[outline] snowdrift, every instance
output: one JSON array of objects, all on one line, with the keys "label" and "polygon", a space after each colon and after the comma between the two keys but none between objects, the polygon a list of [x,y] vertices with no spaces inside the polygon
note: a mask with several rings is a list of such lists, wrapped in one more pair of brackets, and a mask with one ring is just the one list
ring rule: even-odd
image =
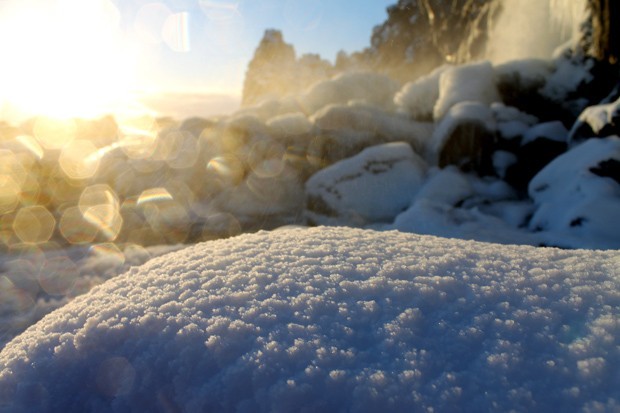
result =
[{"label": "snowdrift", "polygon": [[155,259],[101,285],[49,315],[8,344],[0,354],[0,411],[12,412],[240,411],[245,412],[321,411],[528,411],[613,411],[619,409],[620,397],[620,325],[617,318],[620,301],[620,253],[607,251],[567,251],[519,246],[506,246],[401,233],[339,228],[278,230],[199,244]]}]

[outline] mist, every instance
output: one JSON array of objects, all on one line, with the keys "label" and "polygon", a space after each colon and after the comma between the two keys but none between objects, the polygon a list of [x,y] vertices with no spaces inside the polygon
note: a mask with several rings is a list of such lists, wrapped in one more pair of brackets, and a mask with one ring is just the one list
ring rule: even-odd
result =
[{"label": "mist", "polygon": [[527,58],[550,58],[558,47],[577,40],[579,36],[579,28],[585,17],[586,9],[586,0],[503,0],[502,9],[489,34],[489,42],[487,50],[487,58],[496,63],[501,63],[511,60]]}]

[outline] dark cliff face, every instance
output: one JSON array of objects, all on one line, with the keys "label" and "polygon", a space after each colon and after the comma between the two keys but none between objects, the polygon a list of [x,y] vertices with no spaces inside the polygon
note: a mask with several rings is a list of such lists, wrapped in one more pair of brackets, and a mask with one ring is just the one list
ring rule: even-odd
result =
[{"label": "dark cliff face", "polygon": [[414,79],[445,63],[461,63],[482,57],[484,53],[489,24],[499,10],[498,2],[494,0],[401,0],[396,4],[388,9],[388,20],[375,28],[371,40],[371,46],[366,52],[376,69],[386,73],[399,80],[406,81]]}]

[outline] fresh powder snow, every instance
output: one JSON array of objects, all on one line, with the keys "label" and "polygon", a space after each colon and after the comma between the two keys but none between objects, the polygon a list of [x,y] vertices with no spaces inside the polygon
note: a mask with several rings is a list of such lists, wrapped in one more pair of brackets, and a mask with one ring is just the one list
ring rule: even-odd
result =
[{"label": "fresh powder snow", "polygon": [[620,257],[617,251],[569,251],[521,246],[509,246],[385,231],[322,227],[310,229],[284,229],[198,244],[157,258],[107,282],[52,313],[8,344],[0,354],[0,412],[115,412],[176,411],[191,412],[380,411],[533,411],[592,412],[617,411],[620,407],[619,349]]}]

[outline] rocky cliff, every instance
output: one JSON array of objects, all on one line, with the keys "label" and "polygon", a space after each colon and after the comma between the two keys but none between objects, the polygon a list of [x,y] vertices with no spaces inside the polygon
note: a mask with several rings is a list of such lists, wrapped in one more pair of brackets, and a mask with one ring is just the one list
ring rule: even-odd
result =
[{"label": "rocky cliff", "polygon": [[297,59],[293,46],[285,42],[282,33],[276,30],[267,30],[248,67],[243,92],[243,105],[248,106],[264,100],[301,92],[314,83],[345,71],[354,70],[371,70],[386,74],[403,83],[416,78],[445,63],[458,63],[478,58],[483,55],[489,23],[499,9],[496,0],[400,0],[388,9],[388,19],[372,31],[369,48],[349,55],[341,51],[334,65],[316,55],[304,55]]}]

